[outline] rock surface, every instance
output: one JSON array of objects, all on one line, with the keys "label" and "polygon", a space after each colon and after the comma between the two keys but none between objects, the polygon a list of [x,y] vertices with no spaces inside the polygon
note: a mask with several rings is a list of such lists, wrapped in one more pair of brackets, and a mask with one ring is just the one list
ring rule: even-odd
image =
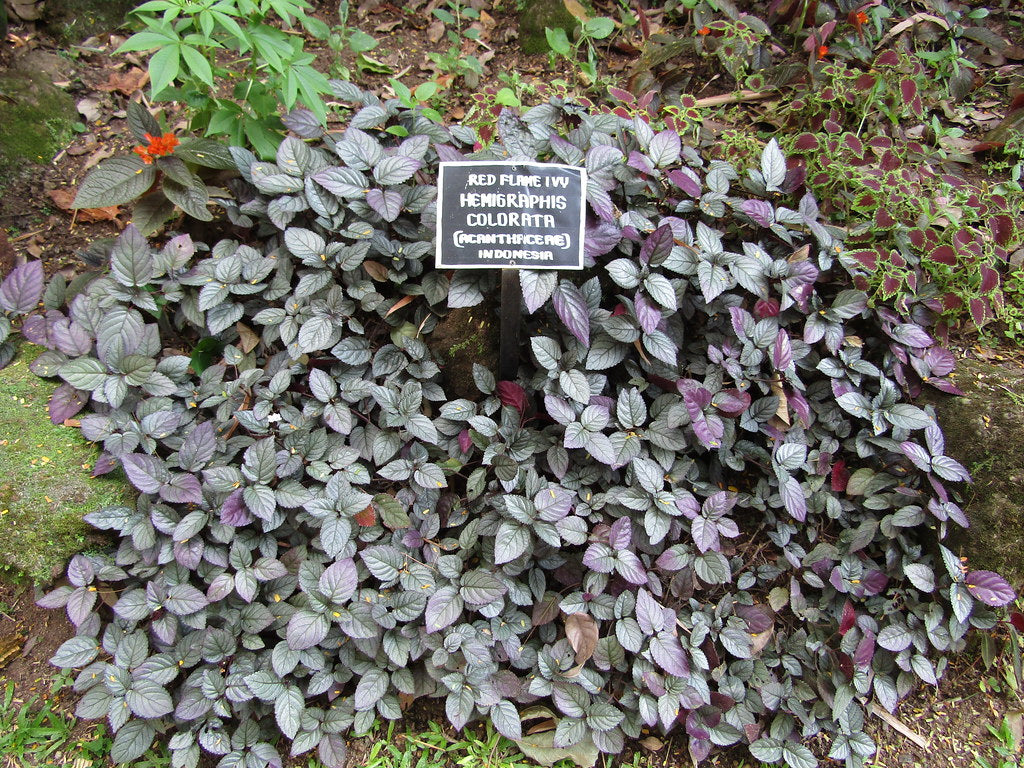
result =
[{"label": "rock surface", "polygon": [[946,543],[955,553],[968,558],[968,568],[993,570],[1003,574],[1019,592],[1024,583],[1024,371],[1020,367],[970,359],[959,361],[955,378],[958,386],[965,392],[963,398],[929,393],[921,399],[935,405],[939,421],[946,435],[947,454],[958,460],[972,475],[973,483],[959,488],[971,527],[965,530],[953,525]]}]

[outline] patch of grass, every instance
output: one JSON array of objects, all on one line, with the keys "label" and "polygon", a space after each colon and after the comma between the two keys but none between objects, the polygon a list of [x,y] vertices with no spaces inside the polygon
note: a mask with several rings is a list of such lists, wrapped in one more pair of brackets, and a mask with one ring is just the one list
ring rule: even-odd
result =
[{"label": "patch of grass", "polygon": [[85,514],[102,507],[130,503],[131,495],[125,482],[117,478],[90,478],[90,469],[97,456],[97,448],[83,439],[76,428],[50,424],[46,405],[57,384],[37,378],[27,367],[41,350],[24,344],[12,365],[0,372],[0,539],[6,543],[0,554],[0,566],[24,575],[36,582],[45,582],[74,554],[89,545],[92,529],[82,519]]},{"label": "patch of grass", "polygon": [[[514,743],[498,734],[489,723],[476,727],[468,727],[453,738],[437,722],[431,722],[423,732],[399,732],[394,721],[385,726],[377,726],[369,735],[372,745],[360,764],[364,768],[537,768],[537,763],[525,757]],[[637,752],[628,761],[625,755],[601,755],[594,768],[653,768],[655,763]],[[554,763],[553,768],[578,768],[572,759],[567,758]],[[318,760],[311,758],[307,768],[325,768]]]},{"label": "patch of grass", "polygon": [[74,724],[73,720],[53,710],[48,702],[43,702],[41,707],[37,696],[24,703],[15,702],[15,685],[9,682],[5,687],[0,707],[0,754],[15,766],[28,766],[46,764],[51,756],[67,742]]}]

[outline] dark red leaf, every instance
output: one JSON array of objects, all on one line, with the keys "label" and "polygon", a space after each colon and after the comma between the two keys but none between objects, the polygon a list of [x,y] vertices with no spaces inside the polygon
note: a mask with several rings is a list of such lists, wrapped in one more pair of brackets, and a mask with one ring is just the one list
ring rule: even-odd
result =
[{"label": "dark red leaf", "polygon": [[955,266],[958,260],[955,251],[948,245],[941,245],[931,251],[929,258],[933,261],[950,266]]},{"label": "dark red leaf", "polygon": [[843,607],[842,617],[839,628],[839,634],[844,635],[854,626],[856,619],[856,614],[853,606],[850,600],[846,600]]},{"label": "dark red leaf", "polygon": [[496,391],[501,404],[513,407],[522,415],[527,411],[527,397],[524,389],[517,383],[510,381],[501,381],[497,383]]}]

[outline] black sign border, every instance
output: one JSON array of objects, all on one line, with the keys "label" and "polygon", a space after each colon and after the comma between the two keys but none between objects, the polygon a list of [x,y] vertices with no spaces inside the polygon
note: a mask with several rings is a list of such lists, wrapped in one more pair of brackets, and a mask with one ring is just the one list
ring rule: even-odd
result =
[{"label": "black sign border", "polygon": [[[584,260],[584,245],[586,218],[587,170],[582,167],[556,163],[546,163],[530,161],[502,160],[481,160],[477,161],[457,161],[443,162],[439,163],[437,204],[436,211],[437,228],[435,234],[435,269],[446,269],[549,270],[579,271],[585,269]],[[442,249],[443,241],[441,234],[443,215],[443,193],[444,173],[446,168],[459,166],[514,166],[519,167],[570,170],[580,173],[581,190],[580,199],[580,226],[578,236],[578,263],[570,266],[561,265],[551,266],[528,265],[460,264],[447,264],[443,262]]]}]

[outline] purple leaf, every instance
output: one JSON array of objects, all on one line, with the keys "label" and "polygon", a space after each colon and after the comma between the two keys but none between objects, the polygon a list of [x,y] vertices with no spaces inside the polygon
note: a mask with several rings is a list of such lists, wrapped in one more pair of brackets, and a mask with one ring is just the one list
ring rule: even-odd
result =
[{"label": "purple leaf", "polygon": [[965,581],[972,596],[991,606],[997,607],[1006,605],[1016,599],[1016,594],[1004,578],[995,572],[984,570],[970,571],[965,577]]},{"label": "purple leaf", "polygon": [[663,130],[653,137],[647,150],[655,164],[660,168],[678,161],[681,150],[681,140],[679,134],[672,130]]},{"label": "purple leaf", "polygon": [[613,549],[620,550],[628,549],[631,545],[632,541],[632,522],[628,516],[618,518],[610,527],[608,542]]},{"label": "purple leaf", "polygon": [[919,326],[911,323],[903,323],[895,326],[891,329],[886,330],[889,336],[901,343],[909,347],[922,348],[934,344],[933,338]]},{"label": "purple leaf", "polygon": [[358,574],[354,561],[350,558],[337,561],[329,566],[320,577],[318,584],[320,591],[334,603],[342,603],[348,601],[354,594],[358,586]]},{"label": "purple leaf", "polygon": [[631,151],[627,160],[627,165],[644,174],[651,175],[655,170],[649,158],[637,151]]},{"label": "purple leaf", "polygon": [[636,609],[636,618],[641,629],[646,635],[652,635],[663,630],[665,626],[665,613],[660,603],[652,597],[646,589],[641,589],[637,591]]},{"label": "purple leaf", "polygon": [[769,631],[774,625],[774,621],[772,615],[768,609],[760,605],[747,605],[740,603],[734,604],[734,612],[747,623],[749,632],[756,635]]},{"label": "purple leaf", "polygon": [[312,139],[322,136],[324,131],[319,119],[310,110],[303,108],[296,108],[282,116],[281,120],[284,126],[301,138]]},{"label": "purple leaf", "polygon": [[793,518],[801,522],[805,521],[807,512],[806,500],[800,483],[793,476],[788,476],[785,481],[781,486],[780,491],[786,509]]},{"label": "purple leaf", "polygon": [[619,550],[616,556],[615,570],[630,583],[636,585],[642,585],[647,583],[647,575],[643,565],[638,556],[630,550]]},{"label": "purple leaf", "polygon": [[955,358],[949,350],[943,347],[933,346],[928,349],[924,355],[924,359],[931,371],[931,376],[944,377],[953,371],[955,364]]},{"label": "purple leaf", "polygon": [[875,647],[875,634],[868,629],[857,645],[854,653],[853,660],[854,664],[860,668],[865,668],[870,665],[874,655]]},{"label": "purple leaf", "polygon": [[555,288],[552,295],[553,304],[557,314],[571,334],[585,346],[589,346],[589,338],[590,322],[588,306],[580,288],[567,281],[563,280]]},{"label": "purple leaf", "polygon": [[620,228],[612,222],[606,221],[601,221],[592,226],[587,226],[585,231],[584,244],[585,255],[592,258],[609,253],[622,240],[622,234]]},{"label": "purple leaf", "polygon": [[888,583],[888,577],[882,572],[878,570],[870,570],[862,576],[861,585],[865,594],[870,595],[880,594],[886,587]]},{"label": "purple leaf", "polygon": [[383,190],[375,188],[369,191],[366,196],[366,203],[387,222],[392,222],[397,218],[401,211],[402,203],[402,195],[398,192],[394,190]]},{"label": "purple leaf", "polygon": [[773,352],[773,365],[776,371],[786,371],[793,363],[792,348],[788,333],[781,328],[775,340]]},{"label": "purple leaf", "polygon": [[644,294],[637,292],[634,302],[634,307],[638,322],[645,333],[650,334],[656,329],[662,318],[660,309],[653,304]]},{"label": "purple leaf", "polygon": [[727,389],[719,392],[712,399],[711,405],[727,416],[736,417],[742,414],[749,406],[751,402],[751,398],[750,393],[736,389]]},{"label": "purple leaf", "polygon": [[56,347],[50,337],[51,325],[46,318],[53,313],[59,315],[60,313],[49,311],[46,316],[35,314],[29,316],[24,319],[21,328],[21,333],[23,337],[31,343],[46,347],[52,349]]},{"label": "purple leaf", "polygon": [[463,600],[459,593],[454,587],[447,586],[439,589],[432,595],[428,601],[425,612],[425,622],[427,634],[436,632],[454,623],[462,613],[464,605]]},{"label": "purple leaf", "polygon": [[399,184],[409,179],[422,165],[420,161],[412,158],[399,155],[382,158],[373,169],[373,176],[381,185],[390,186]]},{"label": "purple leaf", "polygon": [[293,614],[287,625],[286,635],[288,647],[294,651],[309,649],[315,646],[325,638],[330,628],[329,622],[324,616],[307,609],[301,609]]},{"label": "purple leaf", "polygon": [[108,473],[117,467],[116,459],[110,453],[102,452],[97,458],[92,471],[92,477],[98,477]]},{"label": "purple leaf", "polygon": [[242,488],[232,491],[222,505],[220,513],[220,521],[222,524],[234,527],[240,527],[249,524],[254,519],[244,503],[242,495]]},{"label": "purple leaf", "polygon": [[695,171],[688,168],[680,169],[667,172],[668,179],[686,194],[695,199],[700,198],[702,191],[701,182]]},{"label": "purple leaf", "polygon": [[36,260],[24,264],[12,270],[0,285],[0,308],[7,312],[18,314],[27,314],[37,307],[44,290],[44,273],[41,261]]},{"label": "purple leaf", "polygon": [[648,236],[641,247],[639,259],[642,264],[647,264],[651,262],[657,264],[663,261],[670,254],[673,244],[673,233],[670,225],[664,224]]},{"label": "purple leaf", "polygon": [[703,517],[696,517],[691,524],[691,533],[693,540],[697,547],[702,553],[711,550],[716,551],[720,551],[720,540],[718,530],[716,524]]},{"label": "purple leaf", "polygon": [[159,487],[159,496],[168,502],[186,504],[201,504],[203,500],[200,482],[194,475],[185,473],[173,475],[166,483]]},{"label": "purple leaf", "polygon": [[158,493],[161,487],[169,478],[169,473],[161,460],[146,454],[129,454],[122,457],[122,465],[129,479],[136,488],[145,493]]},{"label": "purple leaf", "polygon": [[900,444],[900,447],[903,452],[919,469],[926,472],[931,470],[931,457],[923,447],[911,441],[906,441]]},{"label": "purple leaf", "polygon": [[689,669],[687,659],[677,637],[667,632],[660,632],[650,640],[649,647],[653,661],[667,673],[680,677],[685,677],[689,675]]},{"label": "purple leaf", "polygon": [[54,392],[49,402],[48,407],[50,419],[53,424],[61,424],[81,411],[87,401],[87,396],[83,396],[81,392],[67,383],[62,383]]},{"label": "purple leaf", "polygon": [[762,200],[751,199],[743,201],[740,205],[740,210],[745,214],[751,218],[754,222],[763,227],[770,227],[774,222],[774,208],[768,203]]}]

